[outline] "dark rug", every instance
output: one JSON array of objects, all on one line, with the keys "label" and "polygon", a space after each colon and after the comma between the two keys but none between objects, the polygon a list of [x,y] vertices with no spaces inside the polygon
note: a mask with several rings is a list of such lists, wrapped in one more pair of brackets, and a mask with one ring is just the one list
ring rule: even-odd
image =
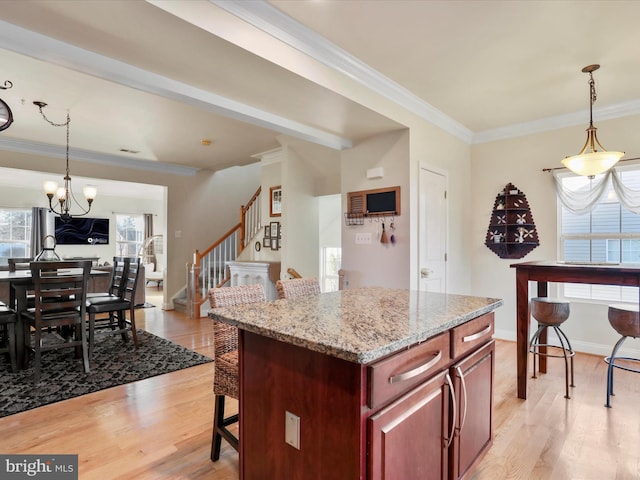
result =
[{"label": "dark rug", "polygon": [[124,344],[120,335],[96,334],[93,357],[89,374],[84,372],[81,359],[74,359],[74,348],[67,348],[42,353],[41,381],[37,384],[33,384],[33,368],[13,374],[4,356],[0,356],[0,417],[6,416],[52,403],[116,386],[210,362],[212,359],[142,330],[137,330],[139,349],[135,348],[131,339]]}]

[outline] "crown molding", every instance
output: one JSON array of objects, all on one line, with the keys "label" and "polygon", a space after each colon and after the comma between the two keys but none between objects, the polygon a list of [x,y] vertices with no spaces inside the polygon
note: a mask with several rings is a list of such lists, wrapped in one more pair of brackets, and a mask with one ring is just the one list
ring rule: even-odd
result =
[{"label": "crown molding", "polygon": [[[69,152],[70,158],[88,163],[104,165],[147,171],[185,176],[194,176],[200,170],[196,168],[169,164],[159,162],[135,159],[92,151],[70,147]],[[0,137],[0,150],[39,155],[54,158],[66,159],[66,146],[58,146],[47,144],[2,137]]]},{"label": "crown molding", "polygon": [[242,2],[223,0],[209,0],[209,2],[239,18],[319,62],[337,71],[418,116],[444,130],[467,143],[471,142],[473,134],[469,129],[363,62],[357,58],[285,14],[265,1],[246,1]]},{"label": "crown molding", "polygon": [[[589,109],[571,113],[512,125],[478,132],[473,137],[472,144],[482,144],[522,136],[545,132],[580,125],[587,125],[589,116]],[[603,121],[632,116],[640,114],[640,100],[634,100],[628,102],[593,108],[594,118],[594,122]]]},{"label": "crown molding", "polygon": [[353,145],[350,140],[303,124],[193,86],[75,46],[14,25],[0,20],[0,47],[18,53],[139,90],[167,98],[244,122],[338,150],[349,148]]}]

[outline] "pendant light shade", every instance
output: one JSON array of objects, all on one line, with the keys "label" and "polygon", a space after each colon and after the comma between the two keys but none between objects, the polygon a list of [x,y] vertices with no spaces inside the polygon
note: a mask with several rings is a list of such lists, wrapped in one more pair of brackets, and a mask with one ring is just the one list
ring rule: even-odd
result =
[{"label": "pendant light shade", "polygon": [[593,126],[593,104],[596,98],[595,82],[593,78],[593,72],[601,67],[596,64],[582,68],[582,72],[589,73],[590,99],[590,123],[587,129],[587,139],[582,149],[577,155],[569,156],[562,160],[563,165],[578,175],[592,177],[607,171],[611,168],[624,156],[625,152],[615,151],[606,151],[597,139],[597,128]]}]

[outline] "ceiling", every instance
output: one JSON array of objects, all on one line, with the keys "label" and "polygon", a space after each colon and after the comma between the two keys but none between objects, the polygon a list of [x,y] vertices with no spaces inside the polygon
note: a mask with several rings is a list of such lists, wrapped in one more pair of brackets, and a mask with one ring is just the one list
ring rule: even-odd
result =
[{"label": "ceiling", "polygon": [[[403,127],[397,123],[288,69],[274,64],[258,51],[254,53],[225,39],[238,38],[243,42],[257,31],[303,55],[312,69],[316,61],[436,124],[471,144],[588,122],[588,78],[580,68],[596,62],[603,66],[595,74],[598,91],[594,120],[640,113],[640,64],[638,60],[640,1],[529,1],[281,0],[243,2],[192,0],[188,2],[172,0],[3,0],[0,15],[0,84],[9,79],[14,88],[0,91],[0,96],[14,111],[14,125],[0,133],[0,149],[37,152],[62,157],[65,131],[43,121],[32,101],[46,101],[45,113],[53,122],[63,122],[68,110],[71,116],[71,159],[188,175],[200,169],[213,170],[255,162],[255,154],[279,147],[278,137],[283,134],[339,151],[373,135]],[[584,139],[576,137],[576,150]]]}]

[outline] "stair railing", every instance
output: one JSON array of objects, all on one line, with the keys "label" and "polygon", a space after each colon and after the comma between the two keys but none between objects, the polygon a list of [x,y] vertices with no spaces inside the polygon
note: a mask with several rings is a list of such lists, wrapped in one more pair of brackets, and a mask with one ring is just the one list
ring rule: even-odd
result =
[{"label": "stair railing", "polygon": [[261,230],[261,187],[256,192],[245,206],[240,207],[240,222],[228,231],[217,241],[202,252],[195,250],[193,264],[187,264],[187,286],[186,290],[188,315],[192,318],[200,317],[201,306],[207,301],[207,292],[211,288],[224,286],[230,279],[227,267],[227,262],[236,260],[238,256],[247,245],[250,240]]}]

